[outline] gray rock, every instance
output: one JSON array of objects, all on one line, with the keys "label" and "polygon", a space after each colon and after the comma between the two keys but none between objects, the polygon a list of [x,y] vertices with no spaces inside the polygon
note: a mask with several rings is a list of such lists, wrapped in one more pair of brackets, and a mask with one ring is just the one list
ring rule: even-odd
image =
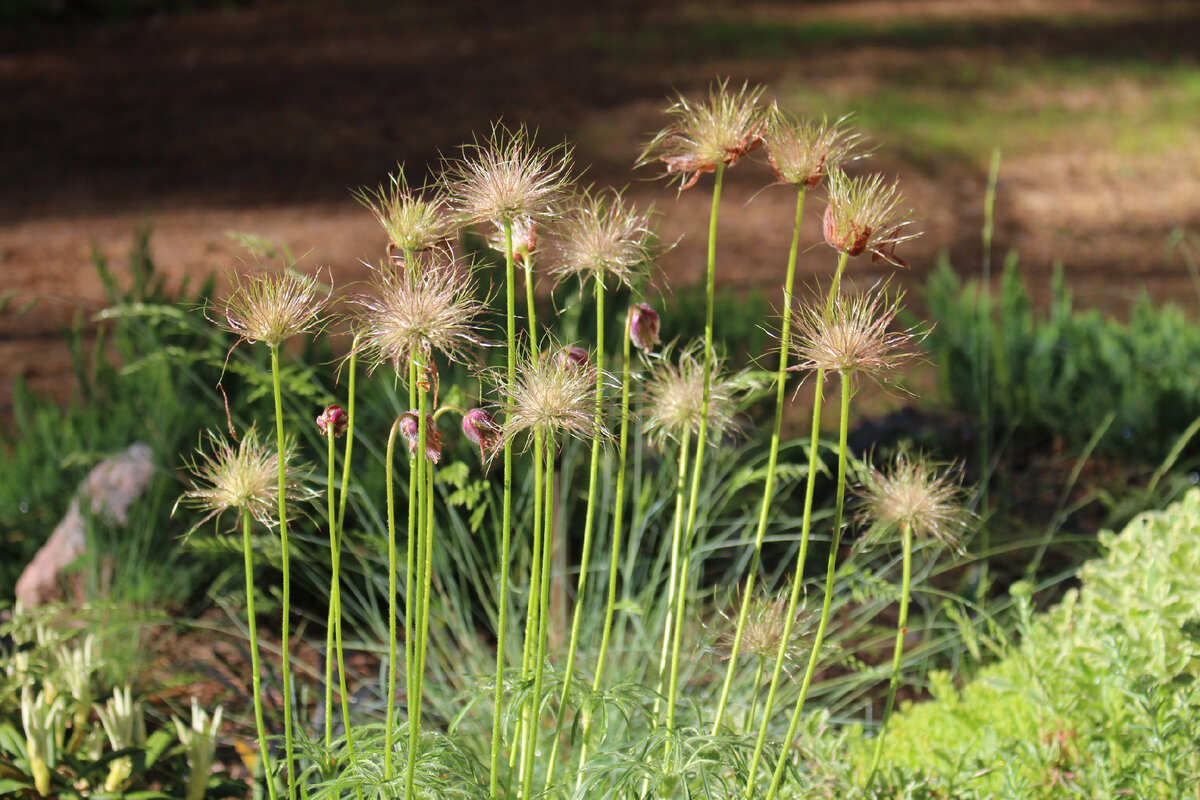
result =
[{"label": "gray rock", "polygon": [[16,598],[27,609],[62,598],[61,572],[86,551],[86,520],[80,508],[80,500],[88,501],[93,514],[107,521],[123,525],[128,523],[128,511],[134,500],[144,492],[154,470],[151,448],[144,443],[135,443],[122,453],[99,462],[82,482],[66,514],[47,541],[24,570],[16,585]]}]

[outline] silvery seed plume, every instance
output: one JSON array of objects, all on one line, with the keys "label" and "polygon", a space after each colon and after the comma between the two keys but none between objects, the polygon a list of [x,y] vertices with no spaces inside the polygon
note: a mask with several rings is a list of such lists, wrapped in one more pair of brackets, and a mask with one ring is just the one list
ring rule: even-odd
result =
[{"label": "silvery seed plume", "polygon": [[790,370],[819,370],[884,381],[887,374],[915,356],[910,347],[924,334],[889,330],[896,316],[902,294],[890,299],[885,289],[854,295],[838,294],[826,313],[823,299],[814,298],[810,304],[799,309],[793,320],[792,350],[798,361]]},{"label": "silvery seed plume", "polygon": [[[739,658],[771,661],[776,658],[785,633],[789,598],[786,593],[774,597],[756,597],[752,599],[748,610],[739,653]],[[796,610],[784,658],[797,661],[806,649],[802,640],[809,634],[815,620],[812,614],[801,606]],[[726,660],[731,652],[736,632],[734,626],[737,616],[736,611],[731,617],[722,613],[723,629],[716,642],[716,649]]]},{"label": "silvery seed plume", "polygon": [[961,502],[960,469],[951,467],[939,473],[924,457],[899,453],[886,471],[871,467],[865,469],[859,493],[864,501],[862,516],[872,527],[872,535],[883,535],[907,525],[915,538],[931,538],[961,552],[960,539],[971,517]]},{"label": "silvery seed plume", "polygon": [[798,119],[773,106],[770,122],[764,134],[769,163],[779,183],[815,188],[828,173],[841,168],[843,164],[866,156],[868,154],[854,151],[862,139],[861,134],[843,126],[848,117],[842,117],[830,126],[824,118],[821,122]]},{"label": "silvery seed plume", "polygon": [[478,334],[479,321],[485,307],[476,298],[476,286],[469,267],[460,262],[445,259],[435,253],[415,259],[415,268],[402,273],[380,268],[373,269],[371,293],[357,297],[354,302],[362,309],[356,320],[359,333],[359,353],[372,368],[389,361],[398,374],[406,376],[408,365],[414,360],[426,367],[435,351],[454,361],[465,361],[471,347],[487,345]]},{"label": "silvery seed plume", "polygon": [[495,224],[498,228],[524,217],[537,221],[553,216],[571,180],[570,148],[564,145],[546,150],[535,149],[530,131],[523,126],[513,130],[496,123],[486,141],[463,146],[461,158],[449,162],[442,178],[453,209],[466,222]]},{"label": "silvery seed plume", "polygon": [[637,167],[657,161],[665,163],[667,175],[679,175],[681,183],[680,191],[695,185],[701,174],[715,171],[718,164],[733,165],[742,157],[760,146],[767,122],[766,109],[759,103],[765,88],[746,83],[736,92],[729,89],[729,80],[725,79],[712,85],[707,101],[695,103],[682,96],[665,111],[672,122],[653,138],[639,158]]},{"label": "silvery seed plume", "polygon": [[883,174],[851,178],[839,169],[829,171],[827,182],[829,201],[823,217],[823,230],[826,241],[835,249],[850,256],[857,256],[869,251],[873,258],[900,266],[905,266],[895,255],[896,246],[919,236],[919,232],[909,230],[913,223],[911,209],[904,207],[905,198],[898,188],[898,180],[886,185]]},{"label": "silvery seed plume", "polygon": [[534,361],[525,356],[518,365],[515,383],[509,385],[503,379],[499,380],[505,421],[502,426],[502,435],[505,442],[511,442],[523,435],[541,433],[549,442],[570,436],[586,440],[595,437],[608,438],[608,431],[595,421],[596,368],[571,357],[557,357],[564,348],[553,348]]},{"label": "silvery seed plume", "polygon": [[230,290],[221,308],[222,319],[217,321],[218,325],[250,343],[262,342],[274,346],[298,334],[312,332],[318,328],[320,314],[328,300],[328,292],[323,292],[313,277],[290,272],[278,273],[264,273],[246,276],[235,273],[229,274]]},{"label": "silvery seed plume", "polygon": [[[653,361],[642,390],[643,399],[644,429],[648,437],[661,449],[669,439],[680,443],[686,433],[691,437],[698,436],[703,413],[703,400],[705,377],[702,348],[694,346],[680,352],[676,361],[672,362],[669,351]],[[709,395],[707,435],[710,442],[716,442],[735,427],[734,417],[738,387],[736,383],[724,377],[720,361],[714,357]]]},{"label": "silvery seed plume", "polygon": [[449,238],[453,231],[445,201],[438,197],[428,198],[410,188],[402,170],[388,176],[388,182],[374,190],[363,188],[354,193],[355,197],[374,214],[389,237],[389,248],[396,250],[413,253],[431,249],[442,244]]},{"label": "silvery seed plume", "polygon": [[626,202],[619,191],[587,189],[583,192],[558,226],[555,239],[557,256],[551,273],[558,279],[576,275],[582,281],[593,278],[606,287],[614,287],[618,284],[629,286],[648,273],[658,252],[655,235],[649,226],[651,213],[642,213]]},{"label": "silvery seed plume", "polygon": [[[180,498],[186,504],[209,512],[197,526],[230,510],[246,511],[261,524],[270,527],[277,523],[278,501],[278,453],[276,448],[261,442],[255,428],[250,428],[239,443],[234,444],[213,431],[208,434],[211,452],[200,451],[190,467],[193,477],[193,487]],[[285,498],[289,501],[311,500],[317,494],[305,484],[311,470],[296,463],[296,442],[288,438],[284,444],[285,478]]]}]

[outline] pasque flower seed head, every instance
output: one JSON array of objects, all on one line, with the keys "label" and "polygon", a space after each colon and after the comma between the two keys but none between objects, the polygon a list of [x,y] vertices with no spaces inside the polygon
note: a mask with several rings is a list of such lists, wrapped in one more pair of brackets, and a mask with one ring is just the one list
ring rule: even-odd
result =
[{"label": "pasque flower seed head", "polygon": [[768,114],[760,102],[764,89],[760,85],[750,89],[748,82],[739,91],[731,91],[727,79],[714,84],[706,101],[694,103],[682,96],[666,112],[672,123],[656,135],[645,149],[638,162],[638,167],[659,160],[666,165],[667,175],[680,175],[681,191],[695,185],[701,174],[715,171],[718,164],[732,165],[762,144]]},{"label": "pasque flower seed head", "polygon": [[221,308],[223,321],[218,321],[219,325],[251,343],[260,342],[275,346],[296,335],[317,329],[320,314],[327,302],[328,293],[321,291],[313,277],[290,272],[244,276],[234,273],[230,275],[230,291]]},{"label": "pasque flower seed head", "polygon": [[850,179],[842,170],[831,170],[828,176],[829,201],[823,217],[823,230],[825,239],[834,249],[849,256],[857,256],[869,251],[876,258],[898,265],[904,264],[893,255],[897,244],[920,236],[918,232],[910,232],[911,210],[903,207],[904,199],[898,188],[898,181],[886,185],[881,174]]},{"label": "pasque flower seed head", "polygon": [[919,337],[910,331],[889,331],[897,313],[900,297],[889,298],[884,288],[873,292],[848,296],[844,294],[836,295],[826,310],[823,299],[800,309],[793,320],[792,348],[799,362],[790,370],[820,370],[877,380],[915,355],[909,348]]},{"label": "pasque flower seed head", "polygon": [[897,455],[887,472],[871,467],[864,472],[860,494],[864,501],[863,516],[871,525],[875,534],[880,535],[906,526],[914,536],[934,539],[947,546],[957,549],[970,515],[960,501],[959,471],[954,467],[939,473],[923,458],[902,453]]},{"label": "pasque flower seed head", "polygon": [[[703,403],[705,378],[703,358],[694,347],[680,351],[677,362],[672,363],[669,352],[655,359],[643,388],[645,411],[645,430],[648,437],[660,447],[669,439],[680,443],[685,435],[698,436],[704,413]],[[718,441],[733,428],[737,389],[735,384],[723,377],[720,362],[714,358],[709,393],[707,435],[710,441]]]},{"label": "pasque flower seed head", "polygon": [[657,250],[655,237],[649,226],[650,214],[641,212],[625,202],[619,192],[586,190],[561,220],[555,240],[556,252],[552,273],[557,277],[578,276],[582,281],[592,277],[606,287],[622,284],[629,286],[649,271]]},{"label": "pasque flower seed head", "polygon": [[453,227],[448,217],[445,200],[435,197],[430,199],[410,189],[402,170],[389,176],[389,181],[375,190],[361,189],[354,193],[357,199],[373,213],[389,236],[389,250],[412,253],[428,250],[440,245],[451,235]]},{"label": "pasque flower seed head", "polygon": [[830,126],[824,119],[821,123],[797,119],[773,107],[773,112],[764,135],[764,139],[770,165],[779,182],[812,188],[816,187],[825,175],[841,168],[843,164],[867,155],[854,152],[861,139],[861,134],[843,127],[846,117],[840,119]]}]

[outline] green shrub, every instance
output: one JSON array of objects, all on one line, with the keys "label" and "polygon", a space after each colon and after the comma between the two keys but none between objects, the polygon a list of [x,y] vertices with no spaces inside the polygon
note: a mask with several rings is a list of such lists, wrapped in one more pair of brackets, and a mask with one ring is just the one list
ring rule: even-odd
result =
[{"label": "green shrub", "polygon": [[943,396],[952,407],[974,414],[987,407],[998,431],[1010,430],[1024,443],[1060,436],[1071,448],[1080,449],[1114,415],[1099,443],[1101,450],[1135,457],[1145,464],[1159,461],[1200,413],[1200,375],[1194,367],[1200,357],[1200,329],[1176,304],[1157,305],[1144,294],[1133,303],[1127,323],[1093,309],[1076,310],[1060,269],[1053,271],[1051,303],[1043,313],[1035,311],[1025,280],[1018,273],[1015,257],[1008,259],[998,293],[982,296],[977,281],[964,283],[944,258],[929,280],[925,297],[933,329],[925,342],[938,367]]},{"label": "green shrub", "polygon": [[[909,773],[930,776],[950,797],[1108,797],[1123,794],[1140,797],[1179,797],[1186,787],[1194,792],[1200,778],[1195,732],[1200,728],[1200,694],[1195,683],[1200,647],[1198,612],[1200,596],[1200,491],[1194,490],[1165,511],[1147,514],[1131,522],[1121,534],[1101,534],[1108,556],[1088,564],[1079,572],[1081,587],[1069,591],[1062,603],[1044,614],[1033,614],[1030,585],[1015,586],[1021,643],[1011,645],[1002,661],[984,668],[966,685],[957,689],[948,673],[936,673],[930,687],[935,701],[908,706],[894,718],[886,738],[886,757],[892,764],[892,782]],[[865,760],[866,746],[856,758]]]}]

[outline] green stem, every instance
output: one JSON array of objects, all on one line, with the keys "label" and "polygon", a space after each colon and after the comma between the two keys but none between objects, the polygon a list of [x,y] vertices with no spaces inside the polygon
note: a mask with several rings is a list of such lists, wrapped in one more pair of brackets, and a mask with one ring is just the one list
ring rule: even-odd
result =
[{"label": "green stem", "polygon": [[[410,672],[410,684],[413,688],[408,700],[409,717],[408,722],[408,740],[405,800],[412,800],[415,796],[415,766],[421,726],[421,706],[423,686],[425,645],[423,633],[428,612],[428,594],[431,547],[427,536],[423,536],[427,523],[425,493],[432,466],[426,455],[427,431],[427,392],[418,385],[417,392],[418,443],[415,455],[417,494],[409,498],[410,506],[417,506],[417,574],[408,576],[409,585],[421,585],[421,597],[417,600],[418,612],[416,629],[417,639],[412,648],[414,658]],[[414,626],[406,613],[406,640],[413,637]],[[424,366],[413,364],[419,372]]]},{"label": "green stem", "polygon": [[848,259],[848,253],[840,251],[838,263],[827,299],[825,310],[825,318],[830,318],[832,314],[833,303],[840,293],[840,284]]},{"label": "green stem", "polygon": [[689,454],[691,446],[690,429],[685,428],[681,437],[676,489],[675,512],[670,554],[670,577],[668,589],[667,610],[663,634],[663,643],[658,670],[658,678],[656,688],[657,696],[654,706],[654,718],[656,725],[663,686],[666,676],[667,662],[673,632],[676,609],[675,597],[681,588],[679,584],[680,558],[684,526],[684,516]]},{"label": "green stem", "polygon": [[353,447],[355,426],[356,372],[357,352],[360,337],[356,335],[351,348],[348,371],[347,429],[345,435],[345,443],[337,524],[338,531],[343,530],[347,505],[349,480],[351,472],[351,459]]},{"label": "green stem", "polygon": [[521,798],[531,798],[533,775],[534,757],[537,752],[537,736],[542,705],[542,691],[545,667],[548,632],[548,612],[553,535],[554,497],[554,442],[552,437],[546,437],[544,458],[546,463],[544,498],[545,520],[543,528],[542,560],[540,592],[540,608],[532,701],[533,708],[530,718],[528,741],[526,747]]},{"label": "green stem", "polygon": [[887,699],[868,774],[865,792],[869,794],[881,760],[887,725],[893,709],[901,666],[904,642],[907,629],[908,610],[911,587],[911,571],[913,536],[911,526],[905,523],[902,527],[903,545],[903,557],[902,582],[896,640],[893,654],[892,671]]},{"label": "green stem", "polygon": [[527,324],[530,343],[530,357],[532,361],[536,361],[538,357],[538,339],[537,334],[534,277],[530,254],[525,254],[524,259],[526,299],[527,307]]},{"label": "green stem", "polygon": [[352,758],[354,754],[344,655],[340,601],[340,554],[347,501],[355,421],[356,355],[358,340],[356,335],[351,352],[349,364],[346,441],[344,450],[341,488],[336,526],[337,539],[332,567],[335,578],[333,600],[336,607],[334,615],[336,655],[339,678],[340,701],[348,753]]},{"label": "green stem", "polygon": [[727,669],[712,730],[714,736],[720,731],[736,667],[761,557],[762,546],[772,505],[786,396],[786,382],[790,339],[792,297],[801,223],[806,192],[802,187],[798,193],[792,238],[784,289],[783,317],[781,326],[779,366],[776,375],[776,408],[768,459],[768,465],[750,565],[746,580]]},{"label": "green stem", "polygon": [[[493,800],[499,799],[499,769],[502,734],[502,722],[504,683],[504,672],[511,545],[512,488],[513,470],[511,444],[506,440],[503,446],[503,501],[497,634],[495,682],[489,781],[489,797]],[[515,297],[512,233],[511,219],[504,221],[506,280],[507,378],[509,387],[515,382],[516,368]]]},{"label": "green stem", "polygon": [[332,748],[332,705],[333,685],[332,675],[334,656],[334,627],[335,603],[333,599],[338,587],[338,575],[333,566],[337,561],[337,540],[335,510],[334,479],[335,468],[334,425],[331,423],[326,426],[327,450],[327,505],[329,524],[329,536],[331,560],[330,602],[327,617],[327,634],[326,638],[324,696],[324,744],[327,752]]},{"label": "green stem", "polygon": [[[622,382],[621,395],[621,426],[619,438],[618,467],[615,491],[612,542],[608,580],[608,591],[600,644],[591,688],[593,696],[599,691],[609,644],[615,610],[620,553],[623,525],[626,462],[628,439],[630,387],[631,329],[627,322],[623,338]],[[586,760],[592,714],[589,707],[583,718],[578,774],[582,774],[582,768]]]},{"label": "green stem", "polygon": [[388,596],[389,602],[388,671],[387,701],[385,714],[384,769],[384,779],[389,782],[393,776],[393,736],[395,716],[396,676],[397,659],[396,646],[397,632],[396,583],[395,508],[394,485],[394,452],[396,435],[401,419],[397,417],[390,429],[387,441],[385,461],[386,504],[388,532]]},{"label": "green stem", "polygon": [[571,687],[590,560],[594,522],[600,455],[600,438],[599,433],[603,420],[603,381],[605,317],[604,308],[604,286],[598,278],[595,282],[595,296],[597,320],[596,341],[596,374],[594,420],[595,431],[592,438],[587,499],[585,514],[585,525],[576,595],[555,733],[552,743],[546,774],[545,787],[548,788],[553,778],[562,725],[565,719],[567,698]]},{"label": "green stem", "polygon": [[750,703],[747,711],[743,729],[748,731],[752,725],[756,714],[758,700],[761,693],[761,686],[766,667],[766,657],[759,655],[756,660],[755,674]]},{"label": "green stem", "polygon": [[781,752],[765,800],[773,800],[781,782],[790,747],[795,736],[819,658],[831,611],[844,508],[848,449],[847,440],[851,391],[850,374],[843,372],[841,376],[841,412],[839,426],[839,438],[837,488],[834,524],[829,553],[822,611],[806,670]]},{"label": "green stem", "polygon": [[809,458],[801,532],[801,540],[791,587],[783,634],[776,656],[769,688],[748,774],[746,796],[747,800],[754,800],[757,771],[764,747],[795,619],[804,579],[804,572],[811,535],[812,513],[816,478],[819,462],[819,438],[825,374],[823,369],[815,373],[814,401],[809,448]]},{"label": "green stem", "polygon": [[287,524],[286,492],[286,462],[278,344],[271,344],[270,349],[277,438],[278,484],[278,510],[281,545],[282,594],[281,635],[283,702],[285,730],[285,751],[287,780],[289,797],[295,798],[295,783],[294,752],[291,687],[292,676],[290,668],[290,552]]},{"label": "green stem", "polygon": [[261,676],[255,607],[254,571],[251,541],[251,516],[248,510],[242,510],[243,535],[243,544],[246,586],[246,606],[248,621],[248,629],[252,666],[253,703],[256,727],[264,774],[270,799],[275,800],[276,794],[274,771],[271,766],[262,706]]}]

